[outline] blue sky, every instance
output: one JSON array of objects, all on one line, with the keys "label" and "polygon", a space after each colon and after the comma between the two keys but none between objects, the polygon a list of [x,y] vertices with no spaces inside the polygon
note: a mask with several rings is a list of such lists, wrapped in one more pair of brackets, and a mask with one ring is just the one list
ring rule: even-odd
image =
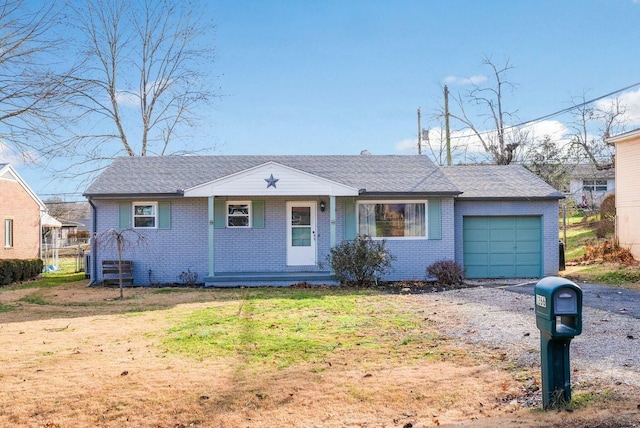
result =
[{"label": "blue sky", "polygon": [[[195,146],[214,154],[357,154],[365,148],[374,154],[416,153],[417,126],[416,109],[422,108],[423,128],[439,126],[428,118],[442,103],[441,85],[446,81],[452,94],[467,89],[468,78],[486,79],[491,70],[481,63],[486,56],[499,65],[508,60],[513,67],[507,78],[518,86],[504,98],[507,110],[516,112],[522,122],[571,106],[573,97],[594,98],[640,81],[640,2],[631,0],[411,1],[274,1],[214,0],[206,4],[206,14],[217,25],[213,42],[217,51],[213,83],[221,96],[210,110],[201,112],[203,123],[195,132]],[[45,198],[62,187],[42,179],[39,168],[17,165],[17,169],[34,190]],[[630,114],[630,129],[640,125],[640,94],[637,86],[625,94]],[[561,122],[570,117],[557,117],[552,125],[562,127]]]}]

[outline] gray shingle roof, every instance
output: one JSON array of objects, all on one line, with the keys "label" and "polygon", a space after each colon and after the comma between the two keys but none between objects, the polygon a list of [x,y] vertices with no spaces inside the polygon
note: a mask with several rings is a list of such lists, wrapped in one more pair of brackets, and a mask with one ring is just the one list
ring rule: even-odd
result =
[{"label": "gray shingle roof", "polygon": [[615,178],[615,169],[612,168],[608,169],[598,170],[595,165],[591,164],[576,164],[571,166],[571,177],[578,179],[611,179]]},{"label": "gray shingle roof", "polygon": [[431,160],[424,156],[374,155],[334,156],[268,156],[174,156],[152,157],[119,157],[85,190],[85,196],[163,195],[176,194],[178,189],[186,189],[234,174],[271,161],[349,186],[359,189],[366,189],[366,193],[412,193],[458,195],[460,191]]},{"label": "gray shingle roof", "polygon": [[470,198],[485,199],[561,199],[565,196],[525,168],[519,165],[464,165],[460,166],[442,167],[444,173],[463,193],[458,198],[465,199]]}]

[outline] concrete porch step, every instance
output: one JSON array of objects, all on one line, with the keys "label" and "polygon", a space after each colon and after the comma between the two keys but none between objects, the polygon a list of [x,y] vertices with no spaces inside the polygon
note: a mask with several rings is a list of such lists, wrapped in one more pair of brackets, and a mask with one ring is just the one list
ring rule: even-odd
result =
[{"label": "concrete porch step", "polygon": [[245,286],[249,287],[272,286],[291,286],[301,283],[305,283],[313,285],[339,285],[339,281],[337,281],[332,273],[327,271],[305,271],[301,272],[219,272],[212,276],[204,277],[205,287],[234,287]]}]

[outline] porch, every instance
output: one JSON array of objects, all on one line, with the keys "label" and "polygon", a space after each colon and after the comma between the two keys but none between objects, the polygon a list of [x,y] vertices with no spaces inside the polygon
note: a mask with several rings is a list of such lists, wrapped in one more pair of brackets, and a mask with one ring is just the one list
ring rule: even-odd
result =
[{"label": "porch", "polygon": [[336,280],[335,275],[328,271],[303,271],[299,272],[216,272],[215,276],[206,276],[204,279],[205,287],[238,287],[243,286],[250,287],[273,286],[290,286],[302,283],[313,285],[339,285],[339,281]]}]

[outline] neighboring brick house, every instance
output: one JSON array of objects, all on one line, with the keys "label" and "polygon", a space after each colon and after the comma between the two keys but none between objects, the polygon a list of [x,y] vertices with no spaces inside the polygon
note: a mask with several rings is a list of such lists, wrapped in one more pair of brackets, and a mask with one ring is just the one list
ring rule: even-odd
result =
[{"label": "neighboring brick house", "polygon": [[46,208],[44,204],[22,179],[10,164],[0,164],[0,214],[2,242],[0,249],[0,259],[31,259],[40,257],[41,229],[41,219],[46,213]]},{"label": "neighboring brick house", "polygon": [[209,285],[285,285],[299,282],[324,283],[334,280],[325,259],[331,248],[360,234],[386,240],[388,249],[396,258],[393,271],[384,280],[423,280],[427,266],[439,260],[455,260],[465,267],[468,277],[539,277],[558,273],[558,200],[564,196],[521,166],[438,167],[425,156],[361,156],[182,156],[117,158],[84,192],[92,207],[92,229],[98,236],[98,245],[92,245],[93,282],[101,282],[100,262],[118,257],[114,249],[100,244],[100,234],[110,229],[121,230],[132,228],[145,238],[139,248],[127,251],[125,258],[133,261],[134,283],[140,284],[180,282],[180,273],[197,273],[200,282]]},{"label": "neighboring brick house", "polygon": [[616,191],[616,236],[620,245],[629,248],[635,259],[640,260],[640,133],[640,129],[632,131],[609,138],[608,142],[614,144],[616,149],[615,159]]}]

